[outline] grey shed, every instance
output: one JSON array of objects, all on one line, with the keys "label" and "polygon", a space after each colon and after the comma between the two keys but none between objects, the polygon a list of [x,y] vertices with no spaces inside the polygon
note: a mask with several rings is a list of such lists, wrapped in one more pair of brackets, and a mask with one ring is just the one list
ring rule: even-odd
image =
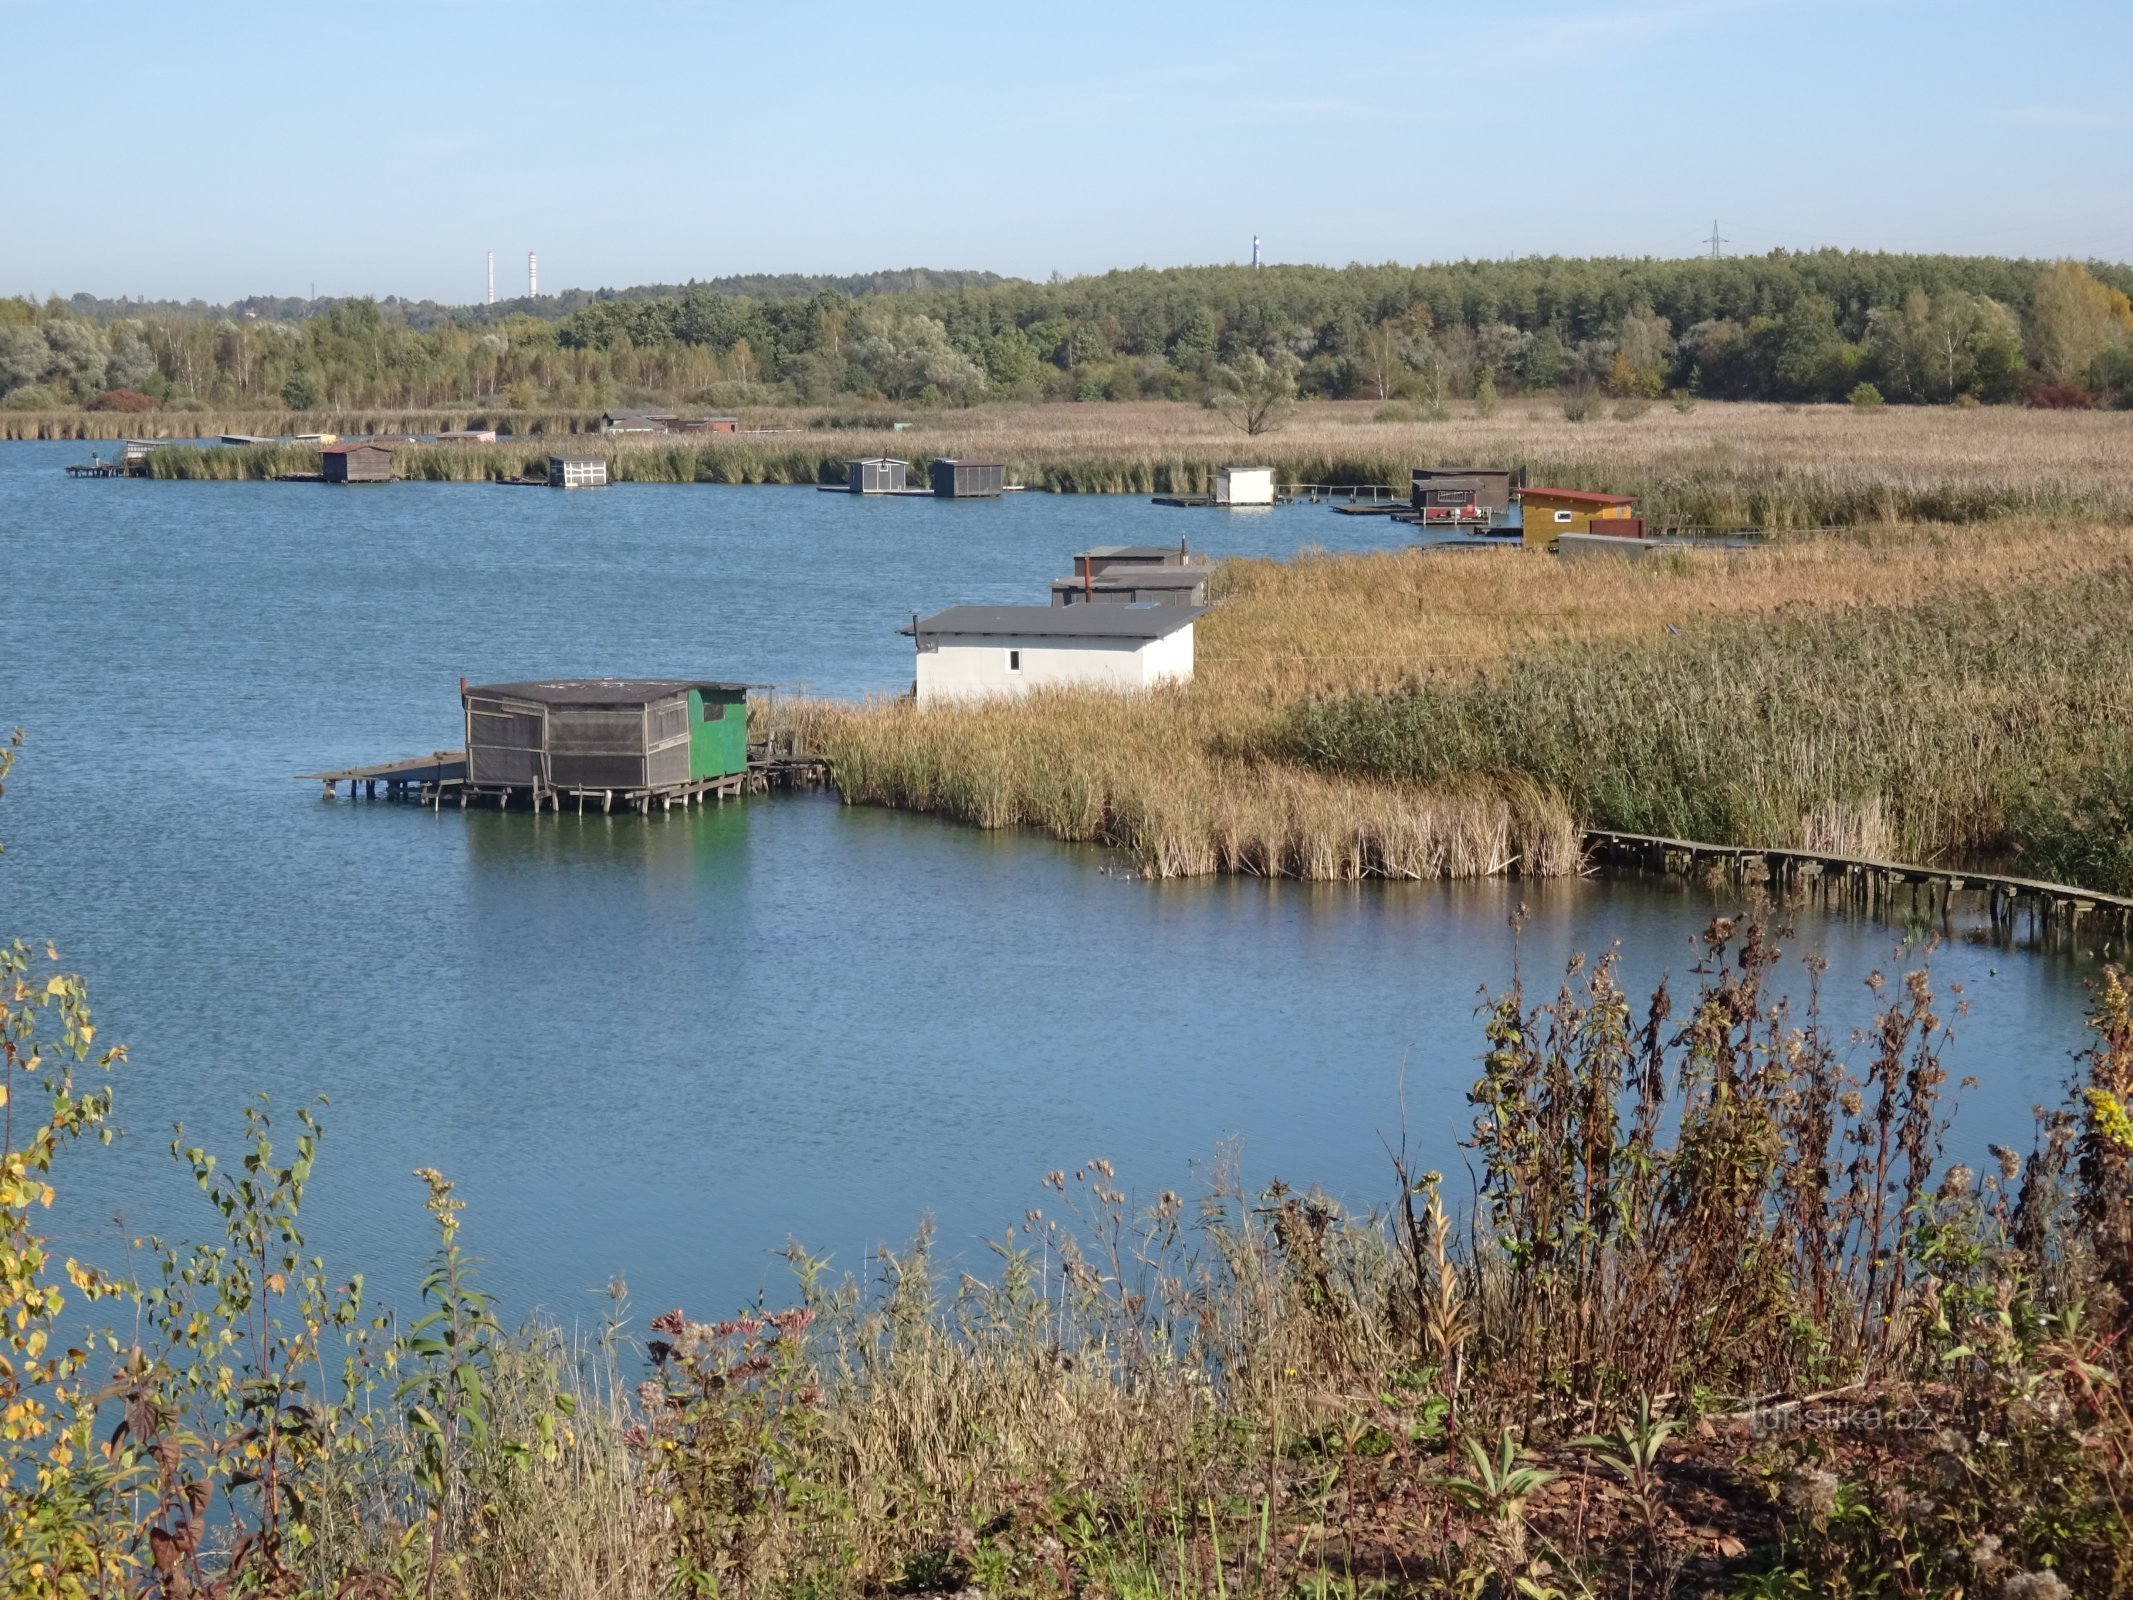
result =
[{"label": "grey shed", "polygon": [[901,492],[907,487],[908,462],[896,458],[876,457],[854,460],[848,463],[848,489],[855,494],[875,494]]},{"label": "grey shed", "polygon": [[1004,467],[1001,463],[953,458],[936,458],[930,466],[930,484],[934,495],[946,498],[1001,496],[1004,490]]},{"label": "grey shed", "polygon": [[1209,567],[1144,565],[1115,567],[1090,577],[1076,576],[1055,579],[1051,587],[1054,607],[1098,603],[1206,605]]},{"label": "grey shed", "polygon": [[372,442],[360,441],[324,447],[321,456],[321,476],[325,482],[384,482],[392,479],[392,456],[389,447]]}]

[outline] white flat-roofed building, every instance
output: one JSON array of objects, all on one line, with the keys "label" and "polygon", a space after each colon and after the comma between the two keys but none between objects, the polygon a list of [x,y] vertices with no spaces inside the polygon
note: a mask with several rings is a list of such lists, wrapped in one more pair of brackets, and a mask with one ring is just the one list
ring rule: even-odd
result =
[{"label": "white flat-roofed building", "polygon": [[1272,467],[1229,465],[1219,469],[1215,475],[1213,500],[1216,505],[1246,506],[1272,506],[1276,501]]},{"label": "white flat-roofed building", "polygon": [[957,606],[916,621],[903,631],[916,637],[916,698],[921,705],[1023,695],[1040,688],[1073,686],[1128,691],[1191,680],[1194,667],[1193,623],[1206,612],[1201,606],[1117,604],[1079,606]]}]

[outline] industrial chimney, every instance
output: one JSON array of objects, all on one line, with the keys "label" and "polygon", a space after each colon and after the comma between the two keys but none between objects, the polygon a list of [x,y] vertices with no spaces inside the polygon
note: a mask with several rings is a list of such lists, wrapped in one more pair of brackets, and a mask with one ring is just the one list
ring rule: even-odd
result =
[{"label": "industrial chimney", "polygon": [[487,303],[493,305],[495,301],[494,250],[487,252]]},{"label": "industrial chimney", "polygon": [[528,279],[529,285],[528,292],[529,298],[537,297],[538,293],[537,280],[537,252],[529,250],[528,259]]}]

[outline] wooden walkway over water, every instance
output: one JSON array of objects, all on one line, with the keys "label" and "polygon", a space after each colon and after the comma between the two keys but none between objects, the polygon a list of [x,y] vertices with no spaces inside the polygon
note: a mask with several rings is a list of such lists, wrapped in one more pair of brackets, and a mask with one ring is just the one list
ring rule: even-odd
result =
[{"label": "wooden walkway over water", "polygon": [[465,750],[451,750],[390,762],[303,774],[301,780],[323,783],[323,800],[334,800],[345,783],[348,797],[416,804],[440,811],[450,804],[464,811],[475,804],[499,808],[560,811],[569,802],[580,815],[593,808],[606,815],[619,808],[647,815],[778,790],[806,790],[828,785],[830,774],[828,759],[770,745],[751,748],[746,771],[653,789],[475,785],[468,781]]},{"label": "wooden walkway over water", "polygon": [[[2133,936],[2133,898],[2061,884],[1998,874],[1886,861],[1819,850],[1726,845],[1603,829],[1585,830],[1582,843],[1589,858],[1605,863],[1692,876],[1711,874],[1844,901],[1877,915],[1915,914],[1946,923],[1959,896],[1975,896],[1994,930],[2012,933],[2020,921],[2039,937],[2082,932],[2124,941]],[[1907,891],[1908,906],[1898,903]]]}]

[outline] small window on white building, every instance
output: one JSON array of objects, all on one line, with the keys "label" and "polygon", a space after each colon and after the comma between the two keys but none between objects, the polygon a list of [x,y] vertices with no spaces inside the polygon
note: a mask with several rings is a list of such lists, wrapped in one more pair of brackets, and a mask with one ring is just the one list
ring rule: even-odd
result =
[{"label": "small window on white building", "polygon": [[1008,670],[1018,672],[1021,668],[1021,654],[1019,650],[1009,650],[1008,655]]}]

